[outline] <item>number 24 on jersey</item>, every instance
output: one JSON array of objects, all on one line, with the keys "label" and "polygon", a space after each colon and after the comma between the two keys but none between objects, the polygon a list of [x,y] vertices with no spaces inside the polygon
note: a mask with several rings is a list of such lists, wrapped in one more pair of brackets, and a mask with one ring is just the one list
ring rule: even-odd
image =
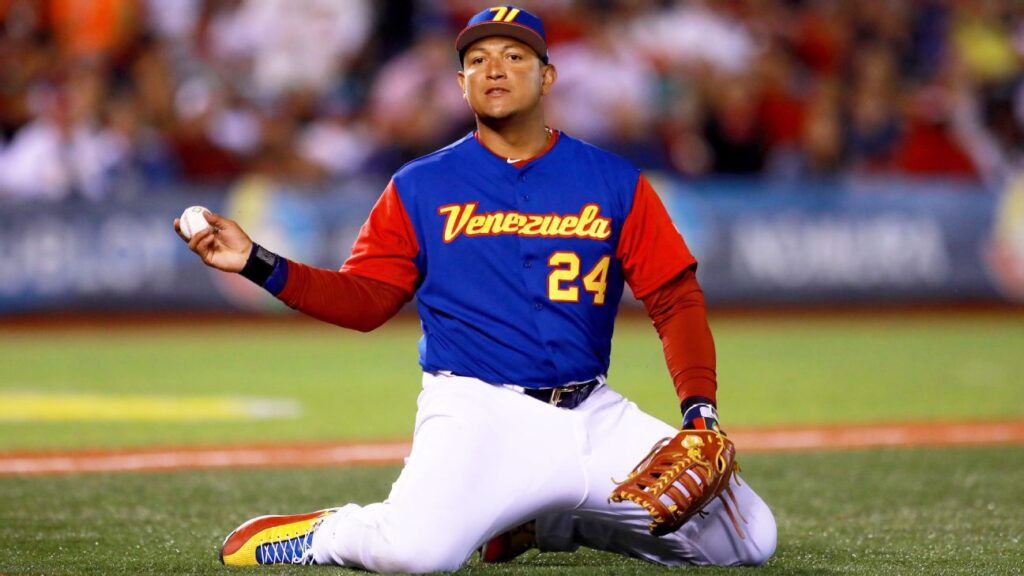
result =
[{"label": "number 24 on jersey", "polygon": [[[556,251],[549,257],[548,264],[552,270],[548,276],[548,295],[551,300],[557,302],[580,302],[580,287],[576,281],[580,277],[581,261],[577,253],[569,251]],[[593,305],[603,305],[605,301],[605,294],[607,287],[607,279],[610,263],[610,256],[605,254],[582,278],[582,286],[585,291],[593,295]]]}]

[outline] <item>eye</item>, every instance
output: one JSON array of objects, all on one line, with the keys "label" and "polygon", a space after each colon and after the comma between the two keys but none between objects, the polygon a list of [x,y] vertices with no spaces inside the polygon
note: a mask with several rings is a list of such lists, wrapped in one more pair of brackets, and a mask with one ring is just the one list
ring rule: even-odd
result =
[{"label": "eye", "polygon": [[471,58],[470,63],[474,65],[477,65],[483,62],[483,57],[479,56],[478,56]]},{"label": "eye", "polygon": [[518,61],[523,59],[521,55],[513,53],[514,54],[509,54],[508,58],[514,61]]}]

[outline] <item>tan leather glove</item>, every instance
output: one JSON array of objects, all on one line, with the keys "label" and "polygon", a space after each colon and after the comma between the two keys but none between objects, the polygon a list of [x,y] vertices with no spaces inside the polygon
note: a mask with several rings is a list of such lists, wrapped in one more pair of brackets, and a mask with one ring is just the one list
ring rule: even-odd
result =
[{"label": "tan leather glove", "polygon": [[[627,500],[642,506],[653,518],[648,528],[653,536],[662,536],[675,531],[728,488],[730,479],[739,466],[735,461],[735,448],[732,441],[716,430],[682,430],[675,437],[662,439],[634,469],[626,480],[618,484],[609,498],[615,502]],[[735,526],[739,527],[727,502],[723,500]]]}]

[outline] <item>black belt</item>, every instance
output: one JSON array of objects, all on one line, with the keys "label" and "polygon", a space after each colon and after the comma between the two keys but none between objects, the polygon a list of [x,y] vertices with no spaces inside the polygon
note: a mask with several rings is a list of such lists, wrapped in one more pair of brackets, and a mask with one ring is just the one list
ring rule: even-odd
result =
[{"label": "black belt", "polygon": [[534,389],[530,388],[524,388],[524,394],[550,404],[558,408],[573,409],[577,407],[584,402],[595,389],[599,386],[600,382],[597,378],[586,382],[555,388]]}]

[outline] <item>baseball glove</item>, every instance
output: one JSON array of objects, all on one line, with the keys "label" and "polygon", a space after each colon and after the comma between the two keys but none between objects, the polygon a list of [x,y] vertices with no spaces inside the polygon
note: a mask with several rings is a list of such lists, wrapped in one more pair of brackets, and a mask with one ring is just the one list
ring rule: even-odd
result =
[{"label": "baseball glove", "polygon": [[[649,512],[652,518],[649,528],[651,535],[661,536],[674,532],[716,497],[721,497],[726,490],[731,495],[729,484],[730,478],[739,468],[735,460],[735,448],[732,441],[716,430],[682,430],[675,437],[661,439],[634,469],[625,481],[618,484],[610,496],[612,502],[630,501],[639,505]],[[742,538],[743,534],[727,502],[723,497],[723,504]]]}]

